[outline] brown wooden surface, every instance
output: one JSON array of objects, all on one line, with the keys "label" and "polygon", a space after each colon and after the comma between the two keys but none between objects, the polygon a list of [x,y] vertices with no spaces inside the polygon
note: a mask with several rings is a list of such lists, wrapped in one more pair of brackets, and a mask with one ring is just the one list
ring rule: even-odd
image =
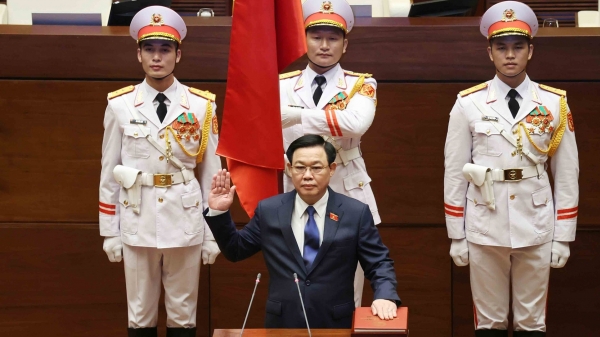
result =
[{"label": "brown wooden surface", "polygon": [[[307,329],[244,329],[244,336],[251,337],[304,337],[308,335]],[[351,329],[311,329],[312,336],[319,337],[347,337],[351,336]],[[219,329],[214,331],[213,337],[239,337],[242,329]]]},{"label": "brown wooden surface", "polygon": [[[357,26],[349,36],[348,52],[342,62],[345,68],[355,71],[372,73],[380,81],[424,82],[481,81],[489,79],[494,72],[486,53],[487,41],[480,35],[476,18],[374,18],[357,21]],[[136,48],[135,42],[128,34],[127,27],[60,27],[0,25],[0,44],[12,46],[0,54],[0,64],[11,64],[2,70],[1,79],[87,79],[136,80],[144,76],[135,56]],[[540,29],[539,36],[533,40],[536,47],[535,60],[528,69],[531,76],[539,81],[580,80],[595,80],[600,72],[600,28],[568,28],[554,29]],[[191,81],[222,81],[226,80],[229,36],[230,30],[230,18],[216,17],[207,19],[191,18],[203,25],[189,27],[187,36],[182,46],[183,61],[177,68],[180,79]],[[306,60],[302,59],[289,68],[306,67]],[[56,52],[56,46],[69,53]],[[568,62],[568,72],[563,65]]]},{"label": "brown wooden surface", "polygon": [[[39,81],[0,81],[0,111],[5,111],[0,138],[0,160],[8,164],[0,166],[0,222],[97,222],[97,192],[100,170],[103,113],[106,106],[105,93],[135,82]],[[396,225],[417,224],[445,225],[441,198],[443,191],[443,152],[449,111],[454,103],[457,92],[472,85],[461,83],[381,83],[378,88],[378,109],[373,125],[363,139],[362,148],[383,223]],[[573,112],[579,144],[581,170],[580,181],[586,182],[580,186],[580,213],[578,219],[580,226],[600,226],[600,214],[592,211],[600,200],[596,187],[600,184],[600,178],[595,174],[600,168],[594,149],[600,147],[600,135],[596,130],[597,120],[596,107],[600,106],[600,83],[552,82],[546,83],[567,90],[570,107]],[[218,115],[222,112],[225,83],[186,82],[190,85],[217,93]],[[247,217],[237,207],[233,215],[237,223],[245,222]],[[36,188],[23,188],[23,182]]]},{"label": "brown wooden surface", "polygon": [[[559,27],[575,27],[575,17],[579,11],[583,11],[598,10],[598,0],[522,0],[521,2],[525,3],[532,8],[538,19],[540,27],[541,27],[544,20],[550,18],[557,19],[559,23]],[[488,8],[502,0],[486,0],[486,8]]]},{"label": "brown wooden surface", "polygon": [[[135,56],[135,44],[123,27],[44,27],[0,25],[0,44],[11,47],[0,52],[0,113],[0,271],[0,336],[41,335],[51,337],[113,335],[125,335],[127,313],[122,265],[108,263],[97,228],[97,205],[103,118],[106,93],[140,81],[143,75]],[[361,145],[383,222],[379,230],[396,263],[400,296],[411,311],[411,336],[468,336],[473,335],[467,269],[452,268],[442,209],[443,152],[448,116],[457,92],[494,76],[491,62],[487,60],[485,39],[479,35],[477,18],[431,19],[357,19],[357,27],[350,36],[349,52],[341,64],[348,69],[373,73],[379,82],[377,116]],[[577,132],[581,168],[579,229],[568,266],[552,273],[549,314],[549,335],[592,336],[589,325],[600,313],[597,303],[600,253],[595,247],[600,235],[600,216],[593,211],[600,200],[597,173],[600,165],[594,150],[600,146],[596,109],[600,104],[600,29],[541,29],[534,42],[536,50],[528,72],[534,80],[567,90]],[[198,336],[209,336],[213,328],[241,328],[256,273],[264,272],[247,327],[262,328],[268,276],[260,254],[248,260],[233,265],[220,256],[214,266],[202,268]],[[231,18],[186,18],[191,31],[182,48],[184,57],[174,73],[187,84],[216,93],[219,119],[223,108]],[[247,219],[238,205],[233,211],[236,222],[243,223]],[[372,291],[365,285],[364,305],[371,301]],[[159,324],[164,335],[165,313],[161,308]],[[306,60],[301,59],[289,69],[305,68]]]},{"label": "brown wooden surface", "polygon": [[[102,239],[98,233],[98,226],[75,224],[63,225],[45,223],[41,224],[0,224],[0,321],[0,336],[46,336],[50,337],[117,336],[126,336],[127,326],[127,309],[123,263],[110,263],[102,249]],[[201,271],[197,317],[198,331],[197,336],[209,337],[209,268],[203,267]],[[161,304],[159,312],[159,334],[164,336],[166,315],[164,308]]]}]

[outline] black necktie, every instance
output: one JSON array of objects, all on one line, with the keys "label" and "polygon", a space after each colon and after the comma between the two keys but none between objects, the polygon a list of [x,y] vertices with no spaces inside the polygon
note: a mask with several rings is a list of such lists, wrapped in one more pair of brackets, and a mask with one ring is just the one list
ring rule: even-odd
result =
[{"label": "black necktie", "polygon": [[325,77],[321,75],[317,75],[314,80],[317,84],[317,87],[313,95],[313,100],[316,106],[318,103],[323,93],[322,86],[326,81]]},{"label": "black necktie", "polygon": [[166,96],[162,93],[159,93],[155,98],[159,103],[158,107],[156,112],[161,123],[162,123],[167,113],[167,107],[165,103],[163,102],[166,100]]},{"label": "black necktie", "polygon": [[514,118],[517,114],[519,110],[519,104],[516,99],[516,97],[518,93],[515,89],[511,89],[508,93],[508,97],[510,98],[508,102],[508,106],[510,110],[513,117]]}]

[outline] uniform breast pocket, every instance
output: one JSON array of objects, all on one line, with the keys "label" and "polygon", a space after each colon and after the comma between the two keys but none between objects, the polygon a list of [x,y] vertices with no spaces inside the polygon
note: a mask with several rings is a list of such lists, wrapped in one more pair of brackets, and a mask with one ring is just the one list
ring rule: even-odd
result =
[{"label": "uniform breast pocket", "polygon": [[184,230],[186,234],[196,234],[200,233],[203,229],[203,223],[201,213],[202,198],[200,190],[196,190],[191,192],[183,194],[181,198],[182,198],[182,203],[186,217],[184,226]]},{"label": "uniform breast pocket", "polygon": [[490,123],[476,123],[474,126],[473,141],[475,149],[479,154],[491,156],[499,156],[503,153],[501,151],[504,139],[498,130]]},{"label": "uniform breast pocket", "polygon": [[554,211],[552,193],[550,185],[549,185],[532,193],[532,199],[534,210],[532,222],[534,229],[536,233],[544,233],[549,231],[552,229],[554,221]]},{"label": "uniform breast pocket", "polygon": [[371,179],[365,171],[359,171],[346,176],[343,180],[344,187],[350,197],[354,198],[364,203],[367,203],[365,189],[371,181]]},{"label": "uniform breast pocket", "polygon": [[[125,125],[123,133],[122,146],[126,154],[131,157],[136,158],[148,158],[150,155],[150,146],[149,142],[145,138],[144,134],[140,128],[140,126],[134,125]],[[141,126],[146,134],[150,134],[150,128]]]}]

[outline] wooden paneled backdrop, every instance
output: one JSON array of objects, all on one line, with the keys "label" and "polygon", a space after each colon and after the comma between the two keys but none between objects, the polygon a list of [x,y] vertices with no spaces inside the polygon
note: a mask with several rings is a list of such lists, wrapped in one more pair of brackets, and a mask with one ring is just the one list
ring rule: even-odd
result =
[{"label": "wooden paneled backdrop", "polygon": [[[125,336],[127,314],[123,265],[109,262],[103,250],[97,224],[97,206],[103,120],[106,93],[140,81],[144,75],[135,56],[136,46],[125,27],[66,27],[0,26],[0,65],[0,260],[0,336],[42,335],[49,337],[101,336]],[[349,50],[342,63],[347,70],[372,73],[379,82],[377,116],[362,145],[383,222],[378,228],[396,263],[399,295],[410,309],[411,337],[472,336],[472,312],[467,268],[455,268],[450,259],[443,212],[443,151],[448,115],[458,91],[491,78],[495,73],[486,53],[487,41],[479,34],[477,18],[446,19],[360,19],[350,36]],[[566,268],[552,271],[548,315],[548,336],[594,336],[593,323],[600,315],[600,252],[596,247],[600,237],[600,213],[593,213],[600,201],[599,182],[600,115],[600,29],[541,29],[529,71],[533,79],[568,91],[569,103],[574,115],[581,163],[579,230]],[[261,254],[234,265],[220,256],[212,267],[202,267],[197,336],[209,336],[214,328],[240,328],[252,291],[256,272],[263,274],[247,327],[262,327],[268,278]],[[230,18],[188,19],[189,29],[176,75],[186,84],[216,92],[220,118],[225,94]],[[247,218],[237,207],[234,211],[236,221],[242,225]],[[366,284],[363,303],[370,304],[372,293]],[[304,68],[307,60],[301,59],[288,69]],[[165,315],[161,308],[160,323],[163,327]]]}]

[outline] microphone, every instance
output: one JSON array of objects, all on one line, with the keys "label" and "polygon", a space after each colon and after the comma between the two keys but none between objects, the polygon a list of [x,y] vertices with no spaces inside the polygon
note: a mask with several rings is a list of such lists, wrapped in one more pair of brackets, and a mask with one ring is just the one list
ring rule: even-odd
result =
[{"label": "microphone", "polygon": [[296,273],[293,273],[294,279],[295,282],[297,286],[300,299],[303,311],[304,316],[306,323],[309,336],[310,337],[312,337],[306,313],[301,293],[299,286],[299,282]]},{"label": "microphone", "polygon": [[262,274],[258,273],[256,278],[255,285],[252,295],[251,299],[243,325],[241,331],[240,336],[242,336],[247,320],[251,307],[255,294],[258,284],[260,281],[261,275]]}]

